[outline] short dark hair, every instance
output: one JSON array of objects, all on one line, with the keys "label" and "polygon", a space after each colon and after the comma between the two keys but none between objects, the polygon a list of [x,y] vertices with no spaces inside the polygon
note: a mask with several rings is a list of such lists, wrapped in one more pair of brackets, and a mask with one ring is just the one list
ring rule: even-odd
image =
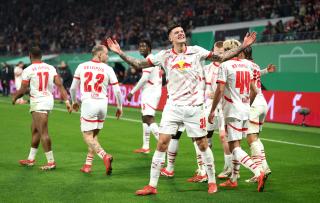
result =
[{"label": "short dark hair", "polygon": [[173,29],[177,28],[178,27],[183,27],[179,24],[177,24],[173,23],[175,24],[169,24],[167,33],[168,37],[169,35]]},{"label": "short dark hair", "polygon": [[150,40],[146,39],[140,39],[139,44],[144,43],[145,43],[150,50],[152,49],[152,46]]},{"label": "short dark hair", "polygon": [[244,54],[246,59],[253,60],[252,54],[252,50],[251,46],[247,46],[249,47],[246,47],[243,51]]},{"label": "short dark hair", "polygon": [[42,55],[40,47],[36,46],[32,47],[31,47],[29,51],[29,53],[32,57],[37,59],[41,59]]}]

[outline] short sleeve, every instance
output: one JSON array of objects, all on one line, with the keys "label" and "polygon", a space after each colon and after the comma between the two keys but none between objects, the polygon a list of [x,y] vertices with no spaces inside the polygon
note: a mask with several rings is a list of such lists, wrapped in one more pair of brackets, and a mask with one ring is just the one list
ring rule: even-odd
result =
[{"label": "short sleeve", "polygon": [[218,74],[217,83],[221,83],[224,84],[226,83],[227,75],[227,69],[225,64],[223,62],[219,67]]},{"label": "short sleeve", "polygon": [[22,75],[22,80],[26,82],[29,82],[31,78],[30,72],[28,68],[27,68],[23,70]]},{"label": "short sleeve", "polygon": [[74,75],[74,79],[76,79],[80,80],[80,64],[76,69]]},{"label": "short sleeve", "polygon": [[210,58],[211,52],[199,46],[194,46],[197,51],[197,52],[199,55],[201,60],[206,60],[209,56]]},{"label": "short sleeve", "polygon": [[148,61],[150,65],[155,66],[165,67],[165,55],[166,51],[164,50],[161,51],[154,55],[149,55],[147,58]]},{"label": "short sleeve", "polygon": [[118,80],[114,71],[111,67],[108,72],[109,78],[109,83],[110,85],[114,85],[118,84]]}]

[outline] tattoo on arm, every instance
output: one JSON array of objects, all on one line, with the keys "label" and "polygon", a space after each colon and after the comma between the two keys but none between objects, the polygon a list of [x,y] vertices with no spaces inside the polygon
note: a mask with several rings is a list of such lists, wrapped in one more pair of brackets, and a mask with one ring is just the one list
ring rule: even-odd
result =
[{"label": "tattoo on arm", "polygon": [[213,51],[212,54],[209,58],[208,56],[208,60],[215,61],[217,61],[222,62],[232,58],[240,53],[244,48],[242,45],[240,46],[235,48],[227,51],[221,54],[215,54]]},{"label": "tattoo on arm", "polygon": [[119,55],[124,61],[133,66],[139,69],[146,68],[151,66],[146,59],[138,59],[131,57],[127,55],[123,52],[122,51]]}]

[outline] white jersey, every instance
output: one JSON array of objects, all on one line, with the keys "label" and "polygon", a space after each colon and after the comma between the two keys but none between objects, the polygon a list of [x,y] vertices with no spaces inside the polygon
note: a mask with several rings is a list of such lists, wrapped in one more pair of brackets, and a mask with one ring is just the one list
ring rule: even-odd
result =
[{"label": "white jersey", "polygon": [[249,116],[250,106],[250,82],[253,78],[253,75],[250,69],[248,69],[248,65],[245,61],[235,58],[224,62],[220,65],[217,83],[224,83],[226,86],[223,95],[224,98],[223,103],[224,118],[236,118],[240,120],[248,120]]},{"label": "white jersey", "polygon": [[74,74],[74,78],[80,80],[80,85],[81,101],[88,98],[97,99],[106,99],[108,96],[108,85],[114,85],[119,84],[115,74],[114,70],[109,66],[107,64],[91,60],[91,61],[86,62],[79,64]]},{"label": "white jersey", "polygon": [[16,66],[14,69],[15,83],[16,90],[19,90],[21,86],[22,78],[22,74],[23,70],[20,66]]},{"label": "white jersey", "polygon": [[267,106],[267,103],[262,92],[261,87],[261,70],[259,66],[260,65],[258,65],[252,61],[244,59],[241,60],[244,60],[247,64],[248,62],[248,67],[249,67],[253,74],[253,80],[257,89],[258,92],[255,99],[252,104],[252,106]]},{"label": "white jersey", "polygon": [[34,103],[41,102],[47,102],[45,101],[52,102],[53,100],[53,95],[52,95],[54,84],[54,77],[58,75],[57,74],[56,69],[52,66],[43,62],[38,62],[40,63],[33,63],[23,70],[22,75],[22,81],[30,84],[30,102],[32,106],[33,102],[36,102]]},{"label": "white jersey", "polygon": [[[151,94],[150,97],[156,90],[156,92],[161,91],[162,85],[162,72],[161,67],[157,66],[152,67],[146,68],[142,70],[142,76],[141,78],[132,90],[131,93],[133,94],[138,90],[141,88],[142,88],[142,94]],[[151,57],[151,55],[148,55],[148,57]]]},{"label": "white jersey", "polygon": [[211,52],[202,48],[198,46],[187,46],[185,52],[179,54],[175,52],[173,48],[171,49],[161,51],[155,55],[147,58],[150,64],[157,66],[161,66],[165,70],[167,78],[168,84],[167,82],[168,97],[169,95],[168,102],[174,105],[200,105],[204,103],[204,91],[202,83],[203,69],[201,62],[210,56]]},{"label": "white jersey", "polygon": [[211,97],[214,92],[216,91],[217,85],[216,83],[218,75],[219,65],[221,65],[215,62],[213,62],[209,64],[205,66],[204,67],[205,88],[205,98],[206,104],[212,104],[213,101]]}]

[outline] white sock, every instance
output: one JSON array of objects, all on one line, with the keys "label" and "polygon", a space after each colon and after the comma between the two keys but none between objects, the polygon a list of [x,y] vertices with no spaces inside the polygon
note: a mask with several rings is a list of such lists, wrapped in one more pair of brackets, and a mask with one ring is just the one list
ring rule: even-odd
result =
[{"label": "white sock", "polygon": [[204,176],[206,174],[206,170],[204,166],[204,163],[202,158],[202,154],[196,142],[194,141],[193,143],[195,148],[196,154],[197,163],[198,167],[198,174],[199,172],[201,176]]},{"label": "white sock", "polygon": [[209,147],[203,152],[201,152],[201,154],[204,164],[205,169],[208,176],[208,183],[216,183],[215,175],[215,171],[214,160],[212,151]]},{"label": "white sock", "polygon": [[53,153],[54,152],[50,151],[45,153],[48,163],[53,163],[54,161]]},{"label": "white sock", "polygon": [[170,172],[174,171],[174,166],[178,150],[179,146],[179,140],[177,139],[171,139],[168,147],[167,154],[167,165],[166,169],[169,173]]},{"label": "white sock", "polygon": [[158,180],[160,175],[160,170],[162,167],[164,163],[165,159],[165,152],[161,152],[157,150],[156,150],[153,156],[152,161],[150,173],[150,180],[149,185],[155,188],[157,187]]},{"label": "white sock", "polygon": [[159,140],[159,128],[157,124],[158,123],[152,123],[149,127],[151,131],[157,140]]},{"label": "white sock", "polygon": [[85,164],[88,165],[92,165],[92,164],[94,157],[89,155],[87,155]]},{"label": "white sock", "polygon": [[267,162],[265,153],[264,148],[264,146],[260,139],[256,140],[258,141],[261,151],[261,155],[260,153],[261,157],[260,158],[262,162],[262,166],[263,170],[269,169],[268,163]]},{"label": "white sock", "polygon": [[[235,147],[233,151],[233,160],[236,161],[240,162],[241,164],[250,170],[254,173],[255,177],[258,177],[260,175],[260,171],[258,167],[255,164],[247,153],[239,147]],[[234,165],[234,170],[240,170],[236,168],[235,167],[235,163]],[[237,177],[233,177],[231,178],[235,178]],[[240,164],[239,167],[240,169]]]},{"label": "white sock", "polygon": [[103,158],[106,154],[106,152],[102,149],[98,151],[97,154],[102,160]]},{"label": "white sock", "polygon": [[143,147],[141,148],[145,149],[149,149],[150,139],[150,127],[147,125],[149,124],[143,123]]},{"label": "white sock", "polygon": [[224,165],[224,169],[228,168],[231,169],[232,167],[232,154],[224,154],[224,163],[225,161]]},{"label": "white sock", "polygon": [[37,153],[38,149],[36,148],[32,148],[31,146],[28,158],[28,160],[35,160],[35,157]]},{"label": "white sock", "polygon": [[260,145],[258,141],[253,141],[255,142],[252,142],[250,146],[251,154],[252,159],[259,169],[262,170],[262,162],[261,158],[262,154],[261,153],[261,149]]}]

